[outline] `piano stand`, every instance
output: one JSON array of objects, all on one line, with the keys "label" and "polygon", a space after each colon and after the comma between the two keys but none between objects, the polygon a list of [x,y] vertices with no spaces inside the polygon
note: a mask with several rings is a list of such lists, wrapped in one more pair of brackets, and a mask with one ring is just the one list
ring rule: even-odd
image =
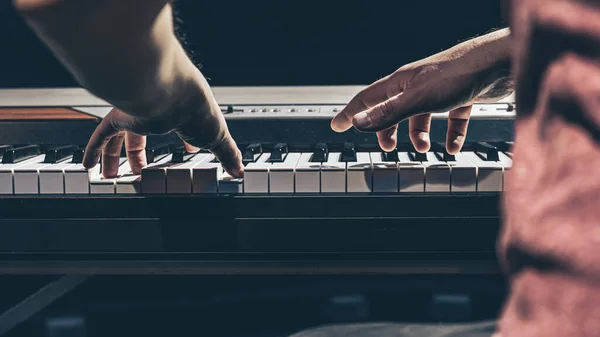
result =
[{"label": "piano stand", "polygon": [[[5,311],[0,317],[0,336],[5,334],[20,324],[26,321],[52,304],[89,279],[92,276],[80,275],[65,275],[49,283],[38,290],[22,301]],[[58,337],[61,335],[51,334]]]}]

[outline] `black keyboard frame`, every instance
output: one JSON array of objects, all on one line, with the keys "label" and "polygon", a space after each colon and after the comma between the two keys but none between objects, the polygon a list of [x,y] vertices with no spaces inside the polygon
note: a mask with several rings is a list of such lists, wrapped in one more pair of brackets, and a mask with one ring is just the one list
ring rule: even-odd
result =
[{"label": "black keyboard frame", "polygon": [[49,273],[226,273],[365,273],[498,273],[495,248],[500,223],[499,194],[442,193],[371,195],[265,195],[209,196],[191,195],[129,196],[9,196],[0,198],[0,271],[10,273],[44,272]]}]

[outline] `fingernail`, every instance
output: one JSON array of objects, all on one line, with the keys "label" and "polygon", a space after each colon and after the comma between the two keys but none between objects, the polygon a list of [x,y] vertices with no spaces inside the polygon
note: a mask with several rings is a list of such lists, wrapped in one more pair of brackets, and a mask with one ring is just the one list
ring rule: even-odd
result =
[{"label": "fingernail", "polygon": [[457,136],[453,142],[454,144],[459,145],[463,143],[464,141],[464,136]]},{"label": "fingernail", "polygon": [[368,128],[371,126],[371,119],[369,115],[365,112],[361,112],[354,116],[354,124],[357,128],[361,129]]},{"label": "fingernail", "polygon": [[429,133],[425,132],[420,132],[418,136],[419,139],[425,142],[429,142],[430,138]]},{"label": "fingernail", "polygon": [[341,132],[345,131],[346,128],[347,130],[346,124],[348,124],[348,121],[344,114],[339,114],[333,118],[330,124],[332,130],[337,132]]}]

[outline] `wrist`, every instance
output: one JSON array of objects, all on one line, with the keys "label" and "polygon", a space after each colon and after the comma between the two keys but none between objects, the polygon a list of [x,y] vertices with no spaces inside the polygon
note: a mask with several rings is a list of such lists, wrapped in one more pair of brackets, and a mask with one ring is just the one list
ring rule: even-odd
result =
[{"label": "wrist", "polygon": [[511,40],[510,29],[505,29],[499,30],[482,37],[480,40],[475,42],[480,54],[475,56],[481,60],[481,67],[480,72],[477,77],[479,80],[478,94],[476,102],[483,103],[490,103],[504,98],[510,95],[514,92],[514,82],[512,76],[512,70],[511,66],[512,60]]},{"label": "wrist", "polygon": [[468,76],[473,79],[473,90],[475,98],[474,102],[483,103],[491,103],[509,96],[514,90],[514,83],[511,74],[511,63],[512,59],[510,29],[506,28],[491,33],[471,40],[457,46],[459,50],[462,49],[463,56],[460,59],[460,63],[459,67],[464,68]]},{"label": "wrist", "polygon": [[170,48],[165,48],[162,58],[151,79],[138,87],[134,95],[126,96],[120,95],[124,100],[116,100],[111,103],[130,115],[142,118],[167,119],[178,119],[183,112],[188,111],[190,106],[208,106],[214,99],[210,87],[201,72],[191,61],[174,36]]}]

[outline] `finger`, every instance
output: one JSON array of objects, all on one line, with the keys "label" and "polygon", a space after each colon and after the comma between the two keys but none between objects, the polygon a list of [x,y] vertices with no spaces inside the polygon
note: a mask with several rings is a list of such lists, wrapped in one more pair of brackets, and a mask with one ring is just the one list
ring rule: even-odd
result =
[{"label": "finger", "polygon": [[[223,168],[233,177],[242,178],[244,173],[242,161],[242,155],[235,142],[231,136],[224,121],[218,118],[214,119],[208,117],[204,122],[196,123],[192,123],[176,132],[183,141],[191,146],[190,149],[198,147],[203,148],[212,152],[221,164]],[[193,127],[193,125],[198,125],[198,127]],[[188,145],[186,145],[186,150],[188,149]]]},{"label": "finger", "polygon": [[355,128],[360,131],[369,132],[375,132],[384,130],[393,126],[412,116],[422,114],[429,111],[422,111],[425,104],[419,102],[418,97],[419,93],[406,91],[385,101],[355,115],[352,121]]},{"label": "finger", "polygon": [[200,151],[201,149],[190,144],[184,141],[183,143],[185,148],[188,153],[196,153]]},{"label": "finger", "polygon": [[409,118],[409,135],[412,142],[415,148],[419,152],[424,153],[429,151],[431,145],[430,142],[430,129],[432,117],[429,113],[415,116]]},{"label": "finger", "polygon": [[102,173],[105,178],[112,178],[116,177],[119,168],[120,160],[120,155],[122,147],[123,142],[125,137],[125,132],[119,132],[118,134],[111,138],[104,149],[102,157]]},{"label": "finger", "polygon": [[397,124],[385,130],[377,132],[378,141],[380,146],[382,150],[388,152],[392,151],[396,148],[397,144],[397,132],[398,126]]},{"label": "finger", "polygon": [[446,149],[449,154],[455,154],[459,152],[462,148],[464,144],[466,137],[470,115],[471,115],[472,106],[467,106],[458,108],[449,112],[448,127],[446,139]]},{"label": "finger", "polygon": [[220,162],[224,170],[233,177],[241,178],[244,172],[242,162],[242,155],[235,142],[231,136],[225,119],[216,101],[207,102],[205,109],[206,113],[191,116],[189,120],[178,128],[176,132],[182,140],[192,146],[211,151]]},{"label": "finger", "polygon": [[217,143],[209,149],[215,156],[220,162],[223,168],[233,177],[242,177],[244,173],[242,162],[242,156],[241,152],[238,148],[236,143],[228,133],[221,141]]},{"label": "finger", "polygon": [[122,131],[126,131],[130,126],[134,124],[134,120],[132,116],[127,115],[118,109],[113,108],[96,128],[87,144],[82,164],[87,168],[91,168],[97,165],[98,161],[103,150],[111,139]]},{"label": "finger", "polygon": [[516,60],[517,70],[516,85],[519,93],[517,97],[520,115],[531,114],[537,103],[538,93],[542,84],[542,80],[550,64],[567,52],[573,52],[591,58],[600,58],[600,10],[589,5],[562,1],[557,2],[541,2],[536,6],[532,6],[526,21],[517,23],[519,33],[516,45]]},{"label": "finger", "polygon": [[355,115],[376,105],[387,100],[403,91],[404,85],[405,72],[399,71],[375,82],[357,94],[347,105],[342,111],[337,114],[331,122],[331,128],[337,132],[343,132],[352,127],[352,120]]},{"label": "finger", "polygon": [[125,136],[125,144],[126,152],[132,173],[138,175],[136,174],[141,174],[141,169],[147,165],[147,160],[145,151],[146,145],[146,136],[139,135],[129,132],[127,132]]}]

